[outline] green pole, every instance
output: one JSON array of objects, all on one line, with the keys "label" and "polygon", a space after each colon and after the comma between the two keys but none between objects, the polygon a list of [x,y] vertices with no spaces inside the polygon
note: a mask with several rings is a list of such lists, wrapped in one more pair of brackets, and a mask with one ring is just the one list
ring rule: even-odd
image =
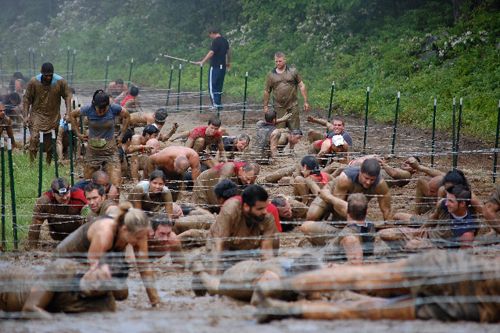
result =
[{"label": "green pole", "polygon": [[457,167],[456,162],[456,100],[457,99],[453,98],[452,115],[452,167],[454,171]]},{"label": "green pole", "polygon": [[244,91],[243,109],[242,128],[245,128],[245,122],[247,106],[247,97],[248,79],[248,72],[245,73],[244,90]]},{"label": "green pole", "polygon": [[55,130],[53,130],[51,131],[52,139],[52,154],[55,164],[55,177],[57,178],[59,177],[58,162],[57,150],[56,143],[56,134]]},{"label": "green pole", "polygon": [[12,222],[13,230],[14,245],[14,249],[17,250],[18,248],[18,229],[17,222],[16,205],[15,186],[13,166],[12,149],[12,145],[10,137],[7,141],[9,171],[11,199]]},{"label": "green pole", "polygon": [[173,76],[174,67],[172,64],[171,66],[169,78],[167,93],[166,104],[167,108],[169,104],[169,102],[170,96],[172,84],[172,80]]},{"label": "green pole", "polygon": [[495,149],[494,153],[493,170],[493,181],[495,184],[496,180],[497,158],[498,153],[499,152],[497,152],[499,144],[500,126],[500,99],[498,103],[497,124],[496,132]]},{"label": "green pole", "polygon": [[4,139],[0,137],[0,153],[1,175],[1,220],[2,232],[1,236],[2,248],[4,249],[6,248],[6,244],[5,211],[5,156]]},{"label": "green pole", "polygon": [[182,64],[179,64],[178,70],[178,74],[177,91],[177,100],[176,111],[179,111],[180,105],[180,96],[181,78],[182,68]]},{"label": "green pole", "polygon": [[75,59],[76,61],[76,51],[74,48],[72,56],[71,74],[71,86],[73,85],[74,79]]},{"label": "green pole", "polygon": [[460,98],[459,103],[459,107],[458,120],[456,136],[456,142],[455,146],[456,154],[456,167],[458,167],[458,163],[460,147],[460,135],[462,124],[463,101],[463,98]]},{"label": "green pole", "polygon": [[431,157],[431,167],[434,167],[435,149],[435,132],[436,122],[437,102],[437,98],[434,98],[433,114],[432,119],[432,139],[431,144],[432,148]]},{"label": "green pole", "polygon": [[68,45],[67,50],[67,58],[66,75],[66,79],[69,80],[70,68],[70,61],[71,55],[70,48]]},{"label": "green pole", "polygon": [[110,58],[108,54],[106,61],[105,74],[104,89],[106,92],[108,80],[109,68],[109,62]]},{"label": "green pole", "polygon": [[370,87],[367,87],[366,91],[366,95],[365,114],[364,129],[363,148],[363,153],[366,153],[367,136],[368,126],[368,119],[369,103]]},{"label": "green pole", "polygon": [[331,85],[331,90],[329,104],[328,121],[332,120],[331,119],[332,112],[333,106],[333,97],[335,89],[335,81],[333,81]]},{"label": "green pole", "polygon": [[26,145],[27,141],[27,126],[23,124],[23,149]]},{"label": "green pole", "polygon": [[132,86],[131,85],[132,70],[133,70],[134,59],[132,58],[130,62],[129,72],[128,81],[128,87]]},{"label": "green pole", "polygon": [[39,157],[38,176],[39,180],[38,185],[38,197],[40,197],[42,192],[42,188],[43,170],[43,151],[44,147],[43,142],[44,135],[41,131],[40,133],[39,151]]},{"label": "green pole", "polygon": [[70,176],[71,186],[75,185],[74,184],[74,174],[73,147],[73,134],[71,126],[71,123],[68,123],[68,127],[69,143],[69,148],[70,168]]},{"label": "green pole", "polygon": [[398,116],[400,104],[400,93],[398,90],[397,94],[397,98],[395,114],[393,127],[392,142],[391,150],[391,154],[394,155],[395,149],[396,138],[397,130]]},{"label": "green pole", "polygon": [[203,84],[202,80],[203,74],[203,66],[204,65],[200,64],[200,68],[199,83],[199,91],[200,95],[199,100],[199,112],[202,113],[203,94]]}]

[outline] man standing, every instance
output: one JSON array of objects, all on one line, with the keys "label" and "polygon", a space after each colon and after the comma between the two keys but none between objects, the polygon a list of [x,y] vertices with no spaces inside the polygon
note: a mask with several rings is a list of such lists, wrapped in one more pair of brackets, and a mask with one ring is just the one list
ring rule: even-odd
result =
[{"label": "man standing", "polygon": [[[274,104],[274,110],[277,114],[277,118],[282,118],[286,113],[291,113],[292,117],[287,121],[286,126],[290,129],[296,129],[300,128],[300,124],[297,94],[297,88],[299,88],[304,100],[304,109],[306,112],[310,111],[308,100],[306,87],[297,70],[294,68],[287,66],[286,61],[285,54],[278,51],[275,55],[275,62],[276,66],[268,75],[266,81],[266,85],[263,98],[264,112],[269,112],[269,107],[268,105],[271,92],[273,92]],[[286,127],[283,124],[278,126],[280,128]]]},{"label": "man standing", "polygon": [[[42,132],[46,133],[52,130],[57,131],[60,117],[60,100],[62,97],[65,101],[67,115],[72,112],[71,106],[72,94],[66,81],[59,75],[54,73],[54,68],[52,64],[47,62],[42,65],[40,74],[30,80],[27,86],[24,98],[24,114],[25,120],[29,126],[31,135],[29,144],[30,158],[32,162],[35,158],[37,153],[39,141],[39,133]],[[47,162],[50,163],[52,154],[47,154]],[[51,148],[49,143],[46,147],[46,151]],[[51,140],[45,140],[45,142],[51,142]]]},{"label": "man standing", "polygon": [[210,28],[208,34],[212,41],[210,50],[202,60],[195,64],[203,65],[206,61],[210,60],[210,69],[208,78],[209,80],[208,86],[211,99],[214,108],[222,109],[222,105],[221,98],[226,68],[230,68],[230,50],[228,41],[220,33],[217,28]]}]

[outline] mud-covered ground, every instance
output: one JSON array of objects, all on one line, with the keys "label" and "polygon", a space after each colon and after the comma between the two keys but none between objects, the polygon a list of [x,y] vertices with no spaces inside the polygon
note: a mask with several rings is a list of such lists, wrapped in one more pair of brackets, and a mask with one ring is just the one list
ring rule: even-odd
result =
[{"label": "mud-covered ground", "polygon": [[[444,323],[436,321],[375,321],[362,320],[340,321],[310,321],[291,319],[259,325],[254,318],[255,307],[223,297],[195,297],[191,290],[191,273],[172,269],[168,255],[155,263],[157,271],[157,284],[163,304],[159,309],[151,309],[136,269],[132,269],[128,282],[130,293],[128,300],[119,303],[116,313],[98,313],[71,315],[55,314],[51,320],[12,320],[2,319],[0,323],[0,333],[51,332],[211,332],[258,332],[262,333],[281,332],[388,332],[500,332],[500,325],[491,325],[461,322],[457,323]],[[462,138],[461,145],[462,154],[459,159],[459,168],[463,169],[471,182],[474,191],[481,200],[486,200],[493,188],[491,177],[492,160],[490,150],[492,146],[479,141]],[[430,132],[404,127],[399,127],[395,152],[396,156],[390,163],[396,166],[405,156],[419,155],[427,165],[430,161],[431,143]],[[181,99],[181,109],[177,113],[174,106],[165,126],[169,128],[173,122],[178,122],[181,130],[187,130],[195,126],[204,124],[214,112],[205,108],[200,115],[196,99]],[[246,118],[246,128],[242,129],[241,105],[234,105],[225,109],[221,114],[223,125],[232,134],[243,132],[253,135],[255,122],[262,117],[257,105],[250,106]],[[391,147],[392,125],[369,123],[367,153],[389,154]],[[0,259],[18,263],[22,266],[39,265],[50,260],[50,250],[33,253],[0,254]],[[452,143],[448,133],[438,133],[436,141],[436,166],[445,171],[451,167],[450,148]],[[416,182],[412,182],[403,189],[393,189],[393,210],[398,211],[411,211]],[[293,165],[308,151],[305,139],[295,150],[296,157],[282,155],[274,165],[262,167],[261,176],[281,167]],[[363,119],[346,116],[346,128],[354,139],[353,151],[361,153],[363,141]],[[143,94],[144,110],[149,112],[164,104],[164,92],[146,90]],[[289,248],[297,246],[300,236],[299,232],[282,235],[282,246]],[[286,184],[267,186],[271,194],[291,194],[291,187]],[[380,221],[377,205],[374,199],[370,206],[370,219]],[[320,127],[306,123],[303,117],[302,122],[304,130]],[[82,88],[80,94],[84,96],[90,96],[91,90]],[[189,201],[189,194],[180,201]],[[89,102],[88,97],[82,97],[83,102]],[[326,116],[313,111],[316,116]],[[132,185],[126,182],[125,189]]]}]

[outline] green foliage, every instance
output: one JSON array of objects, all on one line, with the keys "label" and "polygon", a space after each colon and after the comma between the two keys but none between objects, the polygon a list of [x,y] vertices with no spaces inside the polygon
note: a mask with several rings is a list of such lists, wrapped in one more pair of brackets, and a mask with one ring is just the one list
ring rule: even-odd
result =
[{"label": "green foliage", "polygon": [[[170,66],[179,64],[160,57],[160,52],[199,61],[206,53],[211,41],[205,36],[208,26],[218,26],[231,42],[233,54],[232,68],[226,79],[225,92],[236,99],[242,98],[245,71],[249,71],[249,97],[257,103],[261,101],[265,75],[273,66],[273,54],[277,51],[286,52],[289,63],[298,68],[308,88],[311,102],[315,108],[327,110],[331,82],[336,81],[335,110],[346,113],[363,113],[366,86],[372,87],[370,116],[381,121],[391,121],[396,91],[402,91],[402,106],[401,121],[424,127],[430,127],[430,112],[433,98],[437,96],[439,105],[438,128],[450,128],[450,104],[453,97],[465,99],[464,133],[492,139],[495,128],[500,73],[497,37],[500,33],[498,4],[492,0],[460,0],[456,1],[426,0],[379,0],[371,1],[349,0],[278,0],[274,1],[252,0],[236,0],[132,1],[62,0],[50,2],[54,12],[36,9],[47,8],[49,0],[34,3],[23,0],[18,2],[21,9],[0,13],[2,25],[16,32],[18,39],[5,38],[3,54],[33,46],[54,62],[61,74],[66,67],[66,51],[68,46],[77,50],[76,73],[79,81],[104,80],[105,58],[110,55],[109,81],[118,77],[127,78],[130,59],[135,60],[132,80],[138,84],[166,88]],[[197,90],[199,83],[197,66],[186,66],[183,73],[181,89]],[[3,58],[4,68],[13,68],[13,56]],[[33,19],[36,11],[41,20]],[[206,90],[206,68],[203,83]]]}]

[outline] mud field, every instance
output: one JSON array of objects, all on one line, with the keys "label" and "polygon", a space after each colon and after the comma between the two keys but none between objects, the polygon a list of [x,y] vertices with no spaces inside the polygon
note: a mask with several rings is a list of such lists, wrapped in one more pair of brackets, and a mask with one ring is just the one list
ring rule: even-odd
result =
[{"label": "mud field", "polygon": [[[262,333],[283,332],[398,332],[500,332],[500,325],[491,325],[461,322],[457,323],[443,323],[435,321],[366,321],[362,320],[340,321],[310,321],[291,319],[259,325],[254,318],[255,307],[224,297],[213,296],[195,297],[191,290],[191,272],[175,269],[170,263],[170,259],[167,255],[154,263],[157,273],[157,286],[163,303],[160,308],[151,309],[137,270],[133,267],[128,282],[130,294],[127,300],[119,303],[116,313],[97,313],[73,315],[55,314],[51,320],[30,320],[0,319],[0,333],[51,332],[239,332],[258,332]],[[491,144],[462,138],[459,166],[467,175],[477,196],[483,201],[488,197],[493,188],[491,176],[492,163]],[[430,132],[400,126],[398,133],[395,158],[390,161],[390,165],[397,165],[405,156],[416,155],[422,157],[422,163],[429,166],[431,146]],[[181,132],[204,123],[215,113],[205,108],[200,115],[196,97],[183,96],[179,112],[175,111],[175,99],[171,99],[171,111],[165,126],[169,129],[173,122],[179,122]],[[246,118],[246,129],[241,128],[241,105],[230,105],[221,112],[223,125],[231,135],[244,132],[253,137],[255,124],[262,116],[260,104],[250,105]],[[369,123],[367,153],[389,154],[391,147],[392,125]],[[50,260],[50,248],[34,253],[0,254],[0,259],[18,263],[23,266],[30,265],[41,265]],[[436,145],[436,166],[444,171],[451,169],[451,134],[438,133]],[[415,179],[404,188],[391,189],[394,211],[410,211],[415,193]],[[262,167],[260,179],[266,174],[281,167],[295,165],[307,151],[307,142],[305,138],[295,149],[296,156],[281,156],[274,165]],[[346,129],[354,139],[353,152],[361,152],[363,142],[363,119],[346,116]],[[143,110],[150,112],[164,104],[164,91],[142,91]],[[282,247],[287,248],[296,247],[301,233],[280,234]],[[291,186],[287,184],[274,184],[266,187],[271,194],[292,194]],[[369,210],[371,220],[378,222],[381,218],[376,200],[372,200]],[[89,102],[90,89],[76,88],[82,102]],[[303,118],[301,123],[305,133],[310,128],[320,129],[319,125],[311,125]],[[189,202],[190,195],[184,195],[180,201]],[[312,115],[326,117],[324,113],[313,111]],[[131,186],[131,182],[125,182],[125,192]]]}]

